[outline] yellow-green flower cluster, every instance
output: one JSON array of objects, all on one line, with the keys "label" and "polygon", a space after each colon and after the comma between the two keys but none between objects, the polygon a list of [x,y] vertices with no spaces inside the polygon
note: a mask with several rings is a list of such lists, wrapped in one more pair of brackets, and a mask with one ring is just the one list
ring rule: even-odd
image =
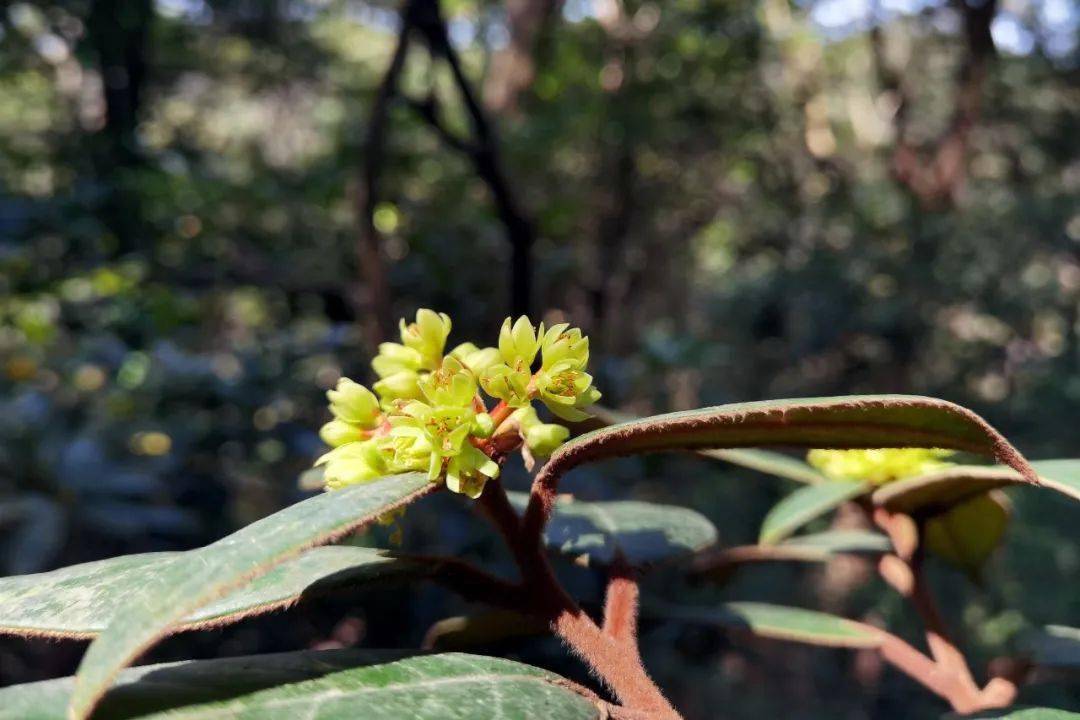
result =
[{"label": "yellow-green flower cluster", "polygon": [[954,454],[950,450],[917,448],[896,449],[812,450],[807,454],[807,461],[829,478],[839,480],[863,481],[878,485],[948,467],[953,464],[944,459]]},{"label": "yellow-green flower cluster", "polygon": [[[568,428],[541,421],[531,403],[535,398],[564,420],[577,421],[589,417],[585,410],[600,398],[587,371],[588,338],[566,324],[537,328],[525,317],[503,323],[497,348],[464,343],[444,352],[452,323],[447,315],[421,308],[412,323],[400,322],[401,343],[383,343],[371,364],[378,378],[370,390],[344,377],[327,395],[334,418],[321,429],[320,436],[332,449],[316,462],[325,467],[325,487],[334,489],[388,475],[414,471],[425,472],[432,481],[444,482],[450,490],[477,498],[488,479],[498,477],[500,455],[507,448],[524,447],[528,457],[547,457],[569,437]],[[497,402],[490,409],[481,390]],[[532,371],[539,355],[539,367]]]}]

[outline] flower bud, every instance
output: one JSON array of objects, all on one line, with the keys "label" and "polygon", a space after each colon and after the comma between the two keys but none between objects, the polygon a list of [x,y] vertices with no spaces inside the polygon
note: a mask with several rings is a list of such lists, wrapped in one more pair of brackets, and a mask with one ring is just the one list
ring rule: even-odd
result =
[{"label": "flower bud", "polygon": [[457,359],[479,378],[488,369],[501,362],[501,358],[499,350],[493,347],[479,348],[472,343],[462,343],[454,348],[449,354]]},{"label": "flower bud", "polygon": [[327,392],[327,397],[330,402],[330,410],[337,419],[365,428],[373,427],[380,412],[378,400],[368,389],[348,378],[343,377],[338,382],[336,389]]},{"label": "flower bud", "polygon": [[338,489],[351,485],[371,481],[386,474],[387,469],[380,456],[376,445],[370,441],[364,442],[348,443],[325,454],[316,462],[316,466],[325,465],[324,481],[327,489]]},{"label": "flower bud", "polygon": [[323,425],[319,432],[320,438],[328,445],[334,448],[339,447],[347,443],[357,442],[363,439],[360,427],[340,420],[333,420]]},{"label": "flower bud", "polygon": [[446,341],[451,329],[451,320],[446,314],[438,313],[428,309],[421,309],[417,311],[415,322],[407,324],[403,318],[399,324],[402,343],[420,354],[423,360],[423,366],[427,369],[435,369],[442,359]]},{"label": "flower bud", "polygon": [[412,348],[396,343],[384,342],[379,345],[379,353],[372,361],[371,365],[378,376],[382,378],[404,371],[418,372],[422,368],[423,358],[419,352]]},{"label": "flower bud", "polygon": [[507,317],[501,329],[499,339],[499,351],[506,364],[517,369],[528,371],[531,367],[540,346],[540,339],[544,332],[544,328],[542,322],[539,328],[535,328],[527,316],[521,316],[511,326],[511,319]]},{"label": "flower bud", "polygon": [[556,424],[540,423],[526,430],[524,434],[524,440],[531,453],[537,457],[548,457],[569,438],[569,429],[561,425]]}]

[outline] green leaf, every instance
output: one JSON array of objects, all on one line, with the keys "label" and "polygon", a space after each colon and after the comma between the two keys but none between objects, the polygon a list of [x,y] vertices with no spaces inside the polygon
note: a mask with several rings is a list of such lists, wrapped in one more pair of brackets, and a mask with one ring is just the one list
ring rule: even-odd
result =
[{"label": "green leaf", "polygon": [[1037,477],[1024,458],[1009,442],[972,411],[942,400],[918,396],[878,395],[780,400],[736,404],[641,418],[595,430],[570,440],[552,455],[543,471],[545,478],[556,478],[580,464],[617,456],[676,449],[734,448],[789,445],[812,448],[938,447],[966,451],[993,457],[1024,475],[1030,482],[1038,484]]},{"label": "green leaf", "polygon": [[[760,472],[805,483],[823,482],[828,479],[814,468],[801,460],[776,452],[751,448],[722,450],[698,450],[697,454],[704,457],[736,465]],[[573,425],[578,434],[587,430],[593,430],[619,423],[631,422],[640,419],[632,415],[603,407],[594,406],[591,410],[594,416],[588,420]]]},{"label": "green leaf", "polygon": [[802,487],[784,498],[770,510],[763,521],[758,540],[762,544],[774,544],[788,537],[801,527],[814,520],[830,512],[844,503],[869,491],[871,486],[866,483],[851,481],[829,481]]},{"label": "green leaf", "polygon": [[1053,667],[1074,668],[1080,668],[1080,628],[1055,625],[1050,625],[1026,635],[1023,642],[1024,647],[1031,655],[1036,665]]},{"label": "green leaf", "polygon": [[793,537],[774,545],[751,545],[720,549],[702,555],[695,559],[692,569],[694,575],[716,582],[725,582],[737,568],[747,564],[767,562],[825,562],[841,554],[879,554],[889,552],[893,546],[885,536],[875,532],[858,530],[835,530]]},{"label": "green leaf", "polygon": [[882,643],[882,633],[872,626],[820,612],[798,608],[753,602],[735,602],[724,604],[717,608],[690,608],[674,606],[664,606],[659,616],[682,621],[745,631],[757,636],[823,646],[855,648],[874,648]]},{"label": "green leaf", "polygon": [[[110,691],[94,716],[95,720],[242,720],[295,720],[302,717],[329,720],[450,720],[542,717],[557,720],[597,720],[601,715],[597,704],[565,680],[547,671],[503,659],[460,654],[411,655],[404,651],[331,650],[288,653],[146,666],[123,671],[117,686]],[[0,720],[66,720],[65,709],[73,692],[74,678],[65,678],[0,689]]]},{"label": "green leaf", "polygon": [[411,473],[381,478],[375,481],[312,497],[256,522],[215,543],[165,562],[154,581],[132,595],[89,649],[81,662],[71,699],[71,718],[81,720],[86,719],[119,671],[195,611],[310,547],[326,544],[352,532],[390,510],[405,505],[437,488],[421,473]]},{"label": "green leaf", "polygon": [[800,460],[781,453],[759,449],[748,448],[744,449],[714,450],[698,450],[698,455],[716,459],[760,472],[795,481],[810,484],[829,481],[826,477],[810,465]]},{"label": "green leaf", "polygon": [[1011,508],[1003,494],[992,492],[968,499],[952,507],[944,513],[929,519],[923,528],[923,541],[930,552],[954,566],[975,575],[1002,540],[1008,527]]},{"label": "green leaf", "polygon": [[[159,575],[184,553],[150,553],[124,556],[72,566],[41,574],[0,578],[0,633],[63,638],[92,638],[104,629],[127,598],[144,586],[160,584]],[[290,605],[304,597],[318,594],[336,587],[349,586],[392,577],[424,574],[429,568],[418,561],[395,557],[383,551],[356,547],[318,547],[283,563],[241,588],[190,613],[173,629],[177,631],[221,625]]]},{"label": "green leaf", "polygon": [[[632,501],[586,502],[562,496],[557,500],[553,514],[544,534],[544,545],[564,555],[584,558],[587,564],[611,564],[619,553],[632,565],[649,565],[693,553],[715,543],[718,534],[712,523],[700,513],[683,507]],[[528,505],[529,495],[524,493],[508,493],[511,503],[520,511]]]},{"label": "green leaf", "polygon": [[[960,502],[993,489],[1025,483],[1023,477],[1010,468],[998,466],[957,466],[884,485],[875,491],[872,497],[873,503],[895,512],[914,513],[939,513]],[[1080,500],[1080,460],[1072,459],[1033,461],[1032,466],[1040,478],[1041,484],[1074,499]]]},{"label": "green leaf", "polygon": [[942,720],[1080,720],[1080,713],[1077,713],[1059,709],[1040,707],[1017,707],[1006,709],[981,711],[974,714],[959,715],[952,713],[942,716]]}]

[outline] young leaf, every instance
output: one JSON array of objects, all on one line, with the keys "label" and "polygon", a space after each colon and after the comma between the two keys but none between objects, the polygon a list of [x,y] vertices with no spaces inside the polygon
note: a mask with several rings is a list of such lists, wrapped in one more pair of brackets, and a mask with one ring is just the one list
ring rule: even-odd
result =
[{"label": "young leaf", "polygon": [[414,473],[391,476],[312,497],[256,522],[219,541],[166,562],[153,583],[147,584],[120,606],[113,620],[91,645],[80,664],[71,698],[71,720],[87,718],[119,671],[197,609],[233,590],[310,547],[326,544],[357,529],[389,511],[413,501],[436,488],[424,474]]},{"label": "young leaf", "polygon": [[[599,720],[602,710],[592,694],[547,671],[507,660],[461,654],[411,655],[405,651],[334,650],[287,653],[148,666],[125,670],[96,713],[95,720],[219,720],[223,718],[257,718],[261,720],[292,720],[317,717],[321,720],[437,720],[493,717],[497,707],[500,717],[542,717],[557,720]],[[75,679],[65,678],[0,689],[0,720],[63,720]]]},{"label": "young leaf", "polygon": [[693,608],[665,606],[659,614],[663,617],[694,623],[719,626],[735,630],[747,631],[756,636],[831,647],[870,648],[879,646],[882,641],[882,633],[872,626],[812,610],[753,602],[734,602],[724,604],[717,608]]},{"label": "young leaf", "polygon": [[[61,638],[89,638],[104,630],[125,600],[145,586],[160,584],[160,574],[169,572],[170,564],[186,553],[148,553],[124,556],[72,566],[41,574],[0,578],[0,633]],[[419,561],[395,557],[383,551],[368,548],[335,546],[314,548],[277,566],[245,586],[194,611],[172,629],[177,631],[222,625],[291,605],[303,596],[315,595],[335,587],[353,586],[375,580],[427,573],[431,568]]]},{"label": "young leaf", "polygon": [[764,520],[759,535],[759,544],[774,544],[784,539],[809,522],[830,512],[844,503],[869,491],[870,484],[854,481],[828,481],[802,487],[784,498],[769,511]]},{"label": "young leaf", "polygon": [[928,550],[948,563],[975,576],[983,564],[1000,543],[1006,532],[1011,511],[1007,498],[999,492],[993,491],[966,500],[952,507],[942,514],[928,519],[923,530],[923,540]]},{"label": "young leaf", "polygon": [[[556,503],[553,515],[544,533],[544,545],[561,554],[583,558],[586,564],[611,564],[619,554],[632,565],[648,565],[690,554],[716,543],[717,531],[711,522],[701,514],[687,508],[633,501],[587,502],[560,496]],[[509,493],[510,502],[520,510],[528,506],[529,496],[523,493]]]},{"label": "young leaf", "polygon": [[[872,500],[875,505],[906,514],[940,512],[960,502],[993,489],[1024,483],[1023,477],[1010,468],[998,466],[957,466],[884,485],[874,492]],[[1042,485],[1080,501],[1080,460],[1059,459],[1055,460],[1032,461],[1031,465],[1038,474]]]},{"label": "young leaf", "polygon": [[734,570],[745,564],[768,562],[825,562],[841,554],[879,554],[891,551],[891,544],[885,536],[875,532],[856,530],[835,530],[793,537],[774,545],[751,545],[721,549],[702,555],[695,559],[692,569],[694,575],[715,582],[725,582]]},{"label": "young leaf", "polygon": [[899,395],[873,395],[762,401],[721,406],[636,419],[599,429],[570,440],[552,455],[542,474],[547,483],[580,464],[616,456],[675,449],[732,448],[784,445],[817,448],[935,447],[962,450],[992,457],[1020,472],[1031,483],[1038,484],[1037,476],[1020,453],[1002,436],[974,412],[935,398]]}]

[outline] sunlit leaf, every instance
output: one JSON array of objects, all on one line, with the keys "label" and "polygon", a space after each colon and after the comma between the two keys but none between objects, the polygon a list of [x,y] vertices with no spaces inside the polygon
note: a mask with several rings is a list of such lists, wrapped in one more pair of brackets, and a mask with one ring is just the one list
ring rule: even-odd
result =
[{"label": "sunlit leaf", "polygon": [[[124,556],[78,565],[40,574],[0,578],[0,633],[69,638],[91,637],[104,630],[125,600],[145,586],[159,584],[161,573],[171,573],[170,565],[185,553],[150,553]],[[357,585],[372,581],[427,572],[429,566],[418,561],[395,557],[383,551],[367,548],[334,546],[314,548],[273,568],[250,583],[196,610],[183,619],[173,630],[180,630],[221,625],[290,605],[305,596],[316,595],[331,588]]]},{"label": "sunlit leaf", "polygon": [[[611,564],[619,554],[632,565],[646,565],[690,554],[715,543],[718,534],[712,523],[698,512],[682,507],[632,501],[588,502],[560,496],[544,535],[545,545],[564,555],[582,558],[587,564]],[[527,506],[529,495],[522,493],[510,493],[510,501],[520,510]]]},{"label": "sunlit leaf", "polygon": [[[411,655],[405,651],[332,650],[289,653],[146,666],[124,671],[95,714],[95,720],[220,720],[224,718],[257,718],[261,720],[295,720],[302,717],[323,720],[451,720],[543,717],[558,720],[598,720],[602,714],[597,704],[567,681],[547,671],[503,659],[459,654]],[[0,689],[0,720],[66,720],[66,710],[75,683],[72,677]]]},{"label": "sunlit leaf", "polygon": [[802,487],[784,498],[769,511],[764,520],[759,535],[759,542],[763,544],[774,544],[791,535],[801,527],[812,521],[832,511],[844,503],[869,491],[871,486],[862,482],[840,481],[829,481]]},{"label": "sunlit leaf", "polygon": [[718,582],[726,580],[736,568],[748,564],[770,562],[825,562],[842,554],[879,554],[891,551],[891,544],[885,536],[874,532],[858,530],[835,530],[792,537],[775,545],[751,545],[720,549],[700,556],[693,563],[693,574]]},{"label": "sunlit leaf", "polygon": [[323,493],[282,510],[198,551],[188,552],[165,565],[154,583],[147,584],[120,606],[113,620],[91,645],[81,663],[72,695],[71,718],[86,719],[119,671],[194,611],[248,582],[305,549],[330,542],[360,528],[390,510],[413,501],[436,488],[423,474],[414,473],[386,477],[330,493]]},{"label": "sunlit leaf", "polygon": [[755,602],[732,602],[713,608],[694,608],[665,606],[658,613],[660,617],[748,632],[759,637],[833,647],[866,648],[876,647],[882,643],[882,633],[872,626],[812,610]]}]

